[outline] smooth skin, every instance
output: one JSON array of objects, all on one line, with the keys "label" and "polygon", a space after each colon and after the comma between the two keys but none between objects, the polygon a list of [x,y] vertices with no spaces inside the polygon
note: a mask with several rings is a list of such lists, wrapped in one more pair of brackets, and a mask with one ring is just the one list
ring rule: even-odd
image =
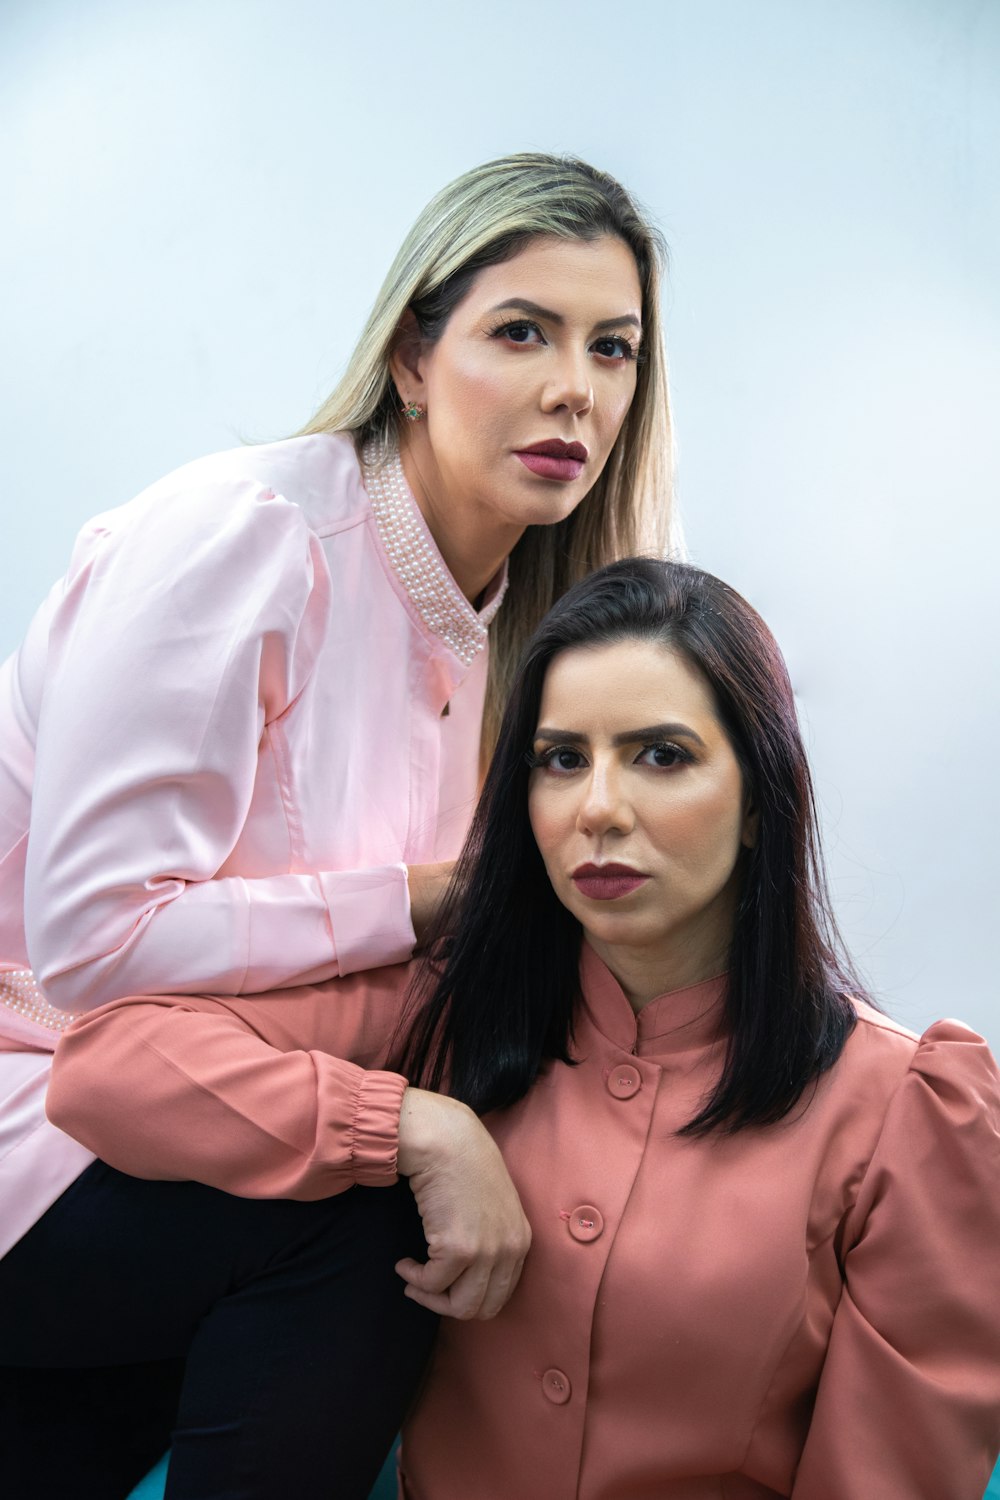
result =
[{"label": "smooth skin", "polygon": [[[467,599],[477,599],[529,525],[551,525],[569,516],[599,479],[636,391],[636,359],[641,341],[642,296],[632,250],[616,237],[602,236],[590,242],[539,236],[508,261],[481,270],[434,345],[423,344],[413,315],[403,325],[389,366],[402,401],[422,404],[427,414],[421,422],[402,424],[401,455],[406,478],[445,561]],[[516,456],[518,450],[552,438],[585,444],[589,455],[578,478],[569,482],[534,475]]]},{"label": "smooth skin", "polygon": [[[601,475],[634,396],[641,334],[641,290],[633,254],[620,239],[605,236],[589,242],[538,237],[508,261],[480,271],[434,345],[424,343],[412,313],[401,326],[390,366],[401,401],[425,407],[425,419],[401,425],[403,471],[443,558],[468,600],[476,601],[529,525],[551,525],[569,516]],[[499,1152],[475,1114],[456,1101],[411,1087],[404,1096],[400,1120],[399,1165],[416,1196],[429,1248],[428,1262],[401,1261],[396,1269],[407,1284],[407,1295],[435,1312],[464,1319],[495,1316],[515,1288],[530,1242],[530,1230]],[[578,476],[568,481],[543,478],[522,464],[517,451],[553,438],[585,445],[588,455]],[[436,864],[408,869],[412,918],[418,942],[425,938],[451,875],[452,865]]]},{"label": "smooth skin", "polygon": [[[582,925],[588,941],[616,977],[637,1012],[653,998],[724,972],[738,894],[740,853],[755,841],[757,820],[744,789],[741,771],[705,679],[682,655],[655,641],[627,640],[611,644],[566,650],[551,662],[544,682],[529,791],[530,823],[555,893]],[[608,901],[586,895],[573,879],[574,872],[587,865],[625,864],[647,877],[637,889]]]}]

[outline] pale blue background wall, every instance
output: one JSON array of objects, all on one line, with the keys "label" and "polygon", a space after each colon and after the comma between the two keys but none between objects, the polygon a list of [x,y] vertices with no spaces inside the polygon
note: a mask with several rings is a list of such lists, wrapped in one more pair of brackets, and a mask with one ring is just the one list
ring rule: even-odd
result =
[{"label": "pale blue background wall", "polygon": [[774,624],[791,663],[812,749],[840,917],[863,966],[892,1012],[918,1029],[940,1013],[959,1014],[1000,1044],[994,958],[999,719],[994,681],[1000,380],[1000,5],[969,0],[555,0],[474,6],[454,0],[351,5],[288,0],[5,0],[0,3],[0,251],[4,526],[0,650],[11,649],[87,514],[122,501],[170,466],[244,436],[277,436],[297,427],[335,378],[401,234],[435,188],[477,161],[517,148],[571,149],[621,175],[657,215],[672,246],[669,328],[684,510],[694,557],[743,588]]}]

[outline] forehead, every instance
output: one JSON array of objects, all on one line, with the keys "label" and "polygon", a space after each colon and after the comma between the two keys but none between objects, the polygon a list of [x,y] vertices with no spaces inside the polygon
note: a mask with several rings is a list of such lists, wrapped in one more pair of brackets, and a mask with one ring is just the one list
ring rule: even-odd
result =
[{"label": "forehead", "polygon": [[718,726],[718,717],[711,690],[702,674],[673,648],[656,641],[626,640],[613,643],[569,648],[554,658],[545,674],[539,711],[539,726],[573,730],[595,736],[681,719],[700,732],[707,726]]},{"label": "forehead", "polygon": [[617,237],[604,235],[590,241],[549,236],[534,237],[513,257],[478,272],[461,306],[480,306],[517,298],[527,299],[563,313],[567,303],[599,304],[605,316],[642,315],[642,293],[635,259],[629,247]]}]

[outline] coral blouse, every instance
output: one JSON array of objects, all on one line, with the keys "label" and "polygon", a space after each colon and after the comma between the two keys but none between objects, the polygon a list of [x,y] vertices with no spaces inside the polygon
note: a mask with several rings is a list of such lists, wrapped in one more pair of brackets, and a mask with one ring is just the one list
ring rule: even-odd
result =
[{"label": "coral blouse", "polygon": [[506,574],[499,574],[478,614],[454,584],[406,485],[398,459],[362,470],[349,437],[318,435],[208,457],[176,471],[128,504],[89,522],[78,539],[69,568],[35,618],[19,651],[0,670],[0,971],[0,1051],[18,1049],[18,1059],[0,1058],[0,1253],[11,1246],[90,1158],[43,1124],[49,1050],[68,1017],[132,993],[257,992],[404,960],[413,949],[405,865],[453,858],[459,851],[474,807],[487,662],[487,627],[502,599]]},{"label": "coral blouse", "polygon": [[[532,1224],[533,1245],[512,1301],[489,1323],[443,1320],[437,1354],[404,1436],[401,1486],[408,1500],[980,1500],[1000,1442],[1000,1078],[985,1042],[958,1022],[937,1022],[920,1040],[866,1005],[840,1059],[783,1123],[702,1140],[676,1136],[720,1069],[721,979],[658,998],[636,1016],[608,969],[585,946],[573,1067],[553,1063],[518,1105],[488,1117]],[[361,1092],[381,1054],[409,970],[403,967],[254,999],[167,997],[118,1002],[77,1023],[60,1042],[50,1099],[55,1119],[119,1169],[148,1178],[193,1178],[245,1196],[323,1197],[355,1182],[392,1182],[398,1108],[374,1120]]]}]

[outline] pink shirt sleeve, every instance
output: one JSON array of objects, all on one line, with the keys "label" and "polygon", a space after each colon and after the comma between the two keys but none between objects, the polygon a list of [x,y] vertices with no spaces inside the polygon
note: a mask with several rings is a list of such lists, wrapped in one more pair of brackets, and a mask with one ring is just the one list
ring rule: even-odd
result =
[{"label": "pink shirt sleeve", "polygon": [[404,865],[357,871],[214,877],[237,841],[253,796],[259,744],[265,725],[293,703],[313,666],[326,623],[330,582],[323,551],[297,507],[249,480],[199,486],[147,505],[139,519],[91,530],[80,544],[52,618],[39,728],[25,884],[25,931],[32,968],[54,1005],[80,1011],[129,993],[256,992],[408,958],[413,942]]},{"label": "pink shirt sleeve", "polygon": [[792,1493],[793,1500],[842,1500],[848,1496],[874,1495],[883,1500],[980,1500],[1000,1444],[1000,1079],[986,1043],[962,1025],[947,1021],[932,1026],[921,1040],[910,1069],[889,1108],[878,1145],[845,1226],[844,1285],[820,1382],[812,1422]]},{"label": "pink shirt sleeve", "polygon": [[354,1184],[389,1185],[396,1180],[399,1115],[406,1079],[378,1068],[397,1019],[410,968],[398,965],[326,984],[253,997],[151,997],[116,1001],[78,1020],[59,1040],[46,1104],[50,1120],[117,1169],[147,1179],[198,1181],[240,1196],[312,1200],[333,1195]]}]

